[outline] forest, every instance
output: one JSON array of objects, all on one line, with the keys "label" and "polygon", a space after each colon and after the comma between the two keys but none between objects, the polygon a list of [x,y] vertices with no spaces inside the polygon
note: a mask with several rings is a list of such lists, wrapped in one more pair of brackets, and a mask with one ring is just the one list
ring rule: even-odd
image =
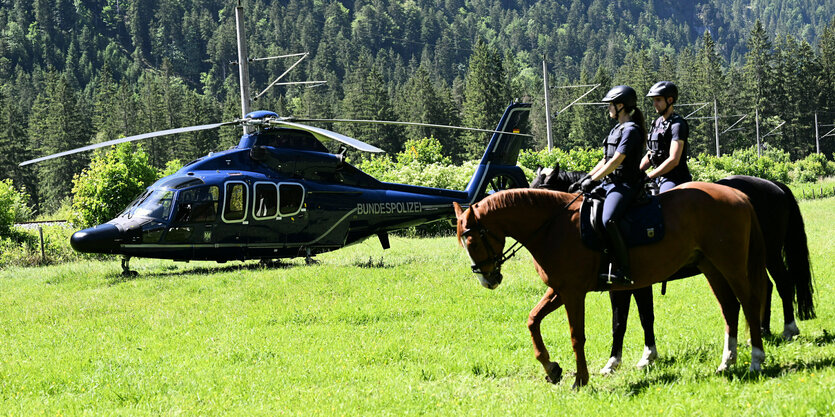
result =
[{"label": "forest", "polygon": [[[602,107],[578,104],[556,113],[598,84],[581,102],[596,103],[613,84],[629,84],[642,95],[658,80],[672,80],[681,88],[678,110],[691,124],[690,157],[749,148],[760,138],[764,147],[783,150],[797,160],[819,150],[831,160],[835,145],[835,17],[835,0],[696,0],[688,3],[671,0],[406,0],[292,0],[288,1],[244,0],[248,49],[252,58],[307,52],[309,56],[284,78],[290,81],[321,80],[325,85],[276,87],[267,91],[251,107],[297,116],[410,121],[491,129],[509,100],[519,99],[534,102],[529,148],[537,150],[546,147],[543,63],[547,66],[554,146],[563,150],[597,147],[611,126]],[[47,212],[60,208],[72,190],[72,178],[90,163],[90,154],[81,154],[20,168],[18,162],[114,138],[165,129],[240,118],[233,0],[0,0],[0,179],[9,179],[29,192],[38,211]],[[453,162],[473,159],[483,150],[487,137],[437,129],[385,126],[339,125],[327,126],[396,154],[407,140],[435,136]],[[171,159],[186,161],[236,144],[241,133],[232,128],[148,140],[142,145],[154,166],[162,169]],[[290,58],[251,63],[251,91],[260,92],[295,61]],[[649,118],[653,113],[649,100],[642,100],[642,110]]]}]

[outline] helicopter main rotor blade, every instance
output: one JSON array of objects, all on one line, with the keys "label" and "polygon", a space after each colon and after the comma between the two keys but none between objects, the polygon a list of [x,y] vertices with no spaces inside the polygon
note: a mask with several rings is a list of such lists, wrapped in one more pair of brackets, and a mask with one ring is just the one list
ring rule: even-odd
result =
[{"label": "helicopter main rotor blade", "polygon": [[131,136],[90,145],[58,153],[26,161],[19,164],[19,166],[23,166],[51,159],[104,147],[110,146],[122,143],[134,141],[156,137],[182,133],[198,131],[214,129],[228,125],[239,124],[241,121],[235,121],[231,122],[225,122],[187,127],[171,129],[154,132]]},{"label": "helicopter main rotor blade", "polygon": [[280,120],[273,119],[268,122],[273,125],[286,126],[307,131],[315,135],[319,135],[330,139],[338,141],[362,151],[378,153],[384,152],[384,150],[356,139],[328,130],[302,124]]},{"label": "helicopter main rotor blade", "polygon": [[383,124],[429,127],[471,131],[489,133],[499,133],[511,135],[516,135],[529,137],[533,137],[533,135],[529,134],[491,130],[457,126],[411,122],[380,120],[346,119],[321,119],[295,118],[293,120],[308,122],[346,123],[358,123]]}]

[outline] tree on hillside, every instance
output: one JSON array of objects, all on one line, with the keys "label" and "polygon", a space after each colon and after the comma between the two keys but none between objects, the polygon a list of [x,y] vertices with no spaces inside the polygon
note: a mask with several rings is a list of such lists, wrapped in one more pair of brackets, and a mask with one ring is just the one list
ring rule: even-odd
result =
[{"label": "tree on hillside", "polygon": [[9,88],[0,87],[0,178],[11,178],[17,186],[24,186],[32,191],[34,185],[32,179],[28,176],[24,175],[24,171],[17,164],[30,158],[26,148],[27,138],[25,130],[27,123],[16,96],[10,93]]},{"label": "tree on hillside", "polygon": [[[464,100],[462,115],[462,121],[465,126],[483,129],[494,129],[510,99],[509,89],[501,54],[493,48],[489,47],[483,40],[479,40],[476,44],[470,59],[469,66],[465,81]],[[484,150],[491,135],[483,133],[473,133],[465,136],[465,142],[464,146],[466,158],[471,159],[477,158]]]},{"label": "tree on hillside", "polygon": [[[29,141],[36,145],[38,154],[47,155],[87,145],[91,140],[93,132],[88,106],[81,95],[71,88],[65,76],[55,72],[49,72],[44,87],[35,101],[29,121]],[[39,212],[55,211],[70,193],[72,177],[85,166],[88,156],[81,153],[50,160],[39,163],[36,168],[38,178]]]},{"label": "tree on hillside", "polygon": [[[397,107],[399,111],[400,120],[412,122],[447,125],[459,125],[460,121],[449,91],[437,80],[433,80],[425,66],[420,66],[403,86],[400,90]],[[461,153],[459,137],[459,131],[416,126],[410,126],[405,129],[407,140],[415,140],[430,137],[434,137],[439,140],[443,148],[444,154],[456,159],[460,158]]]},{"label": "tree on hillside", "polygon": [[[719,108],[724,104],[727,83],[724,76],[722,61],[715,44],[709,31],[706,31],[702,39],[702,45],[696,57],[693,92],[694,99],[700,102],[716,103]],[[701,153],[715,154],[715,133],[713,123],[701,123],[691,129],[690,137],[691,155],[697,155]],[[736,96],[733,101],[734,105],[731,111],[748,111],[743,101]]]},{"label": "tree on hillside", "polygon": [[760,21],[756,20],[747,42],[748,50],[745,56],[744,74],[745,78],[743,85],[744,91],[743,95],[751,105],[761,112],[766,108],[770,110],[767,114],[774,114],[769,101],[769,95],[773,92],[772,87],[775,83],[774,74],[772,50],[772,45]]},{"label": "tree on hillside", "polygon": [[[370,62],[367,56],[353,68],[344,86],[345,95],[341,107],[343,116],[352,119],[381,120],[394,120],[396,116],[393,110],[386,86],[379,71],[372,65],[362,64]],[[356,123],[358,124],[346,124],[345,129],[348,135],[378,147],[391,154],[398,152],[402,148],[403,138],[399,128],[393,125]]]}]

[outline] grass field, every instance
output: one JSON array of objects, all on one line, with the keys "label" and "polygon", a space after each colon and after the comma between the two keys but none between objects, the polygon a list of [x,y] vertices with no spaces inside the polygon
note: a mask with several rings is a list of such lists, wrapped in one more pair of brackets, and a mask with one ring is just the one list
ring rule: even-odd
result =
[{"label": "grass field", "polygon": [[[596,374],[609,358],[611,309],[605,292],[587,295],[587,352],[592,374],[589,386],[576,393],[570,389],[575,367],[564,310],[560,309],[545,320],[542,331],[552,355],[568,372],[559,385],[548,384],[534,356],[525,320],[545,289],[524,251],[506,264],[504,284],[494,291],[483,289],[469,271],[469,260],[453,238],[415,239],[393,238],[391,250],[383,251],[376,239],[319,257],[320,265],[308,266],[297,260],[279,268],[265,269],[254,264],[174,263],[169,261],[133,260],[140,276],[127,280],[120,277],[119,261],[90,261],[38,268],[11,268],[0,271],[0,415],[507,415],[835,415],[835,202],[833,198],[802,202],[815,272],[818,319],[800,322],[801,335],[791,342],[768,339],[764,374],[746,374],[751,347],[741,345],[739,365],[726,375],[715,375],[722,351],[723,325],[718,306],[703,277],[671,282],[664,297],[655,289],[659,362],[643,372],[631,367],[641,357],[642,333],[634,307],[630,317],[622,367],[613,377]],[[772,329],[783,329],[776,293]],[[740,329],[740,341],[747,340],[747,328]]]}]

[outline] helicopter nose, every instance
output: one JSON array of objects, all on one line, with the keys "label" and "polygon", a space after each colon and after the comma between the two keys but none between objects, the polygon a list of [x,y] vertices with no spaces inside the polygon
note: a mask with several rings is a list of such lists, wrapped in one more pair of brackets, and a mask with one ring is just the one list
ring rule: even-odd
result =
[{"label": "helicopter nose", "polygon": [[120,232],[118,228],[111,224],[102,224],[75,232],[71,237],[70,241],[71,245],[76,251],[90,253],[118,253]]}]

